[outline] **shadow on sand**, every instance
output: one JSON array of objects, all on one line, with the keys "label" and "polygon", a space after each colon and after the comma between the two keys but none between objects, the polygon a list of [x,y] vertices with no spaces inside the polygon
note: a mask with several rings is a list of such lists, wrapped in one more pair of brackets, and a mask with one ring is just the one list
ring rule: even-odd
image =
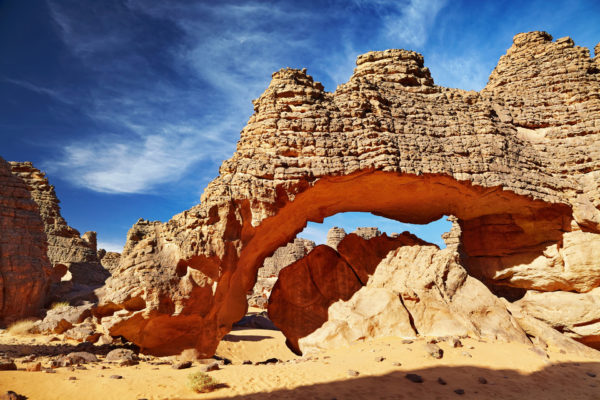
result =
[{"label": "shadow on sand", "polygon": [[[562,363],[549,365],[542,370],[531,374],[523,374],[517,371],[508,369],[496,370],[478,367],[465,366],[455,367],[445,366],[416,370],[403,370],[399,366],[399,371],[379,376],[360,376],[344,380],[298,387],[294,389],[279,390],[229,397],[225,397],[216,391],[206,398],[261,400],[266,399],[322,399],[327,400],[338,399],[404,399],[408,400],[425,399],[507,399],[523,400],[527,399],[560,400],[600,400],[600,363]],[[423,378],[423,383],[413,383],[405,377],[407,373],[418,374]],[[438,378],[442,378],[446,385],[438,383]],[[515,358],[515,365],[520,361]]]}]

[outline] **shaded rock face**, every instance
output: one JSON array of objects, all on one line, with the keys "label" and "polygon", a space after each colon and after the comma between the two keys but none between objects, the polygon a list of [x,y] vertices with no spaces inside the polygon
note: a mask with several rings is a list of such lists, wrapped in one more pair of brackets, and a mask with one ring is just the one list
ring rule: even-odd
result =
[{"label": "shaded rock face", "polygon": [[47,253],[55,271],[53,275],[55,279],[61,278],[70,281],[75,284],[92,285],[101,286],[110,274],[101,265],[97,256],[96,232],[87,232],[80,236],[79,232],[68,225],[60,213],[59,201],[54,190],[54,186],[50,185],[44,173],[33,166],[31,162],[10,162],[12,173],[24,181],[33,199],[38,205],[48,243],[48,249]]},{"label": "shaded rock face", "polygon": [[564,292],[560,291],[552,292],[528,291],[526,295],[513,305],[526,313],[544,322],[568,336],[591,347],[600,350],[600,286],[586,293]]},{"label": "shaded rock face", "polygon": [[353,234],[345,236],[339,244],[337,252],[327,245],[318,246],[305,257],[282,270],[270,296],[268,307],[269,317],[286,336],[288,347],[299,354],[298,340],[314,331],[327,321],[329,306],[339,300],[347,300],[367,282],[368,275],[372,274],[379,263],[390,251],[402,246],[427,243],[406,232],[392,239],[385,235],[375,236],[367,240]]},{"label": "shaded rock face", "polygon": [[302,258],[311,251],[315,246],[315,242],[300,238],[296,238],[294,241],[277,249],[272,256],[265,259],[263,266],[258,272],[257,281],[248,298],[248,304],[255,307],[266,308],[268,299],[279,274],[283,268],[297,261]]},{"label": "shaded rock face", "polygon": [[[266,257],[295,237],[309,221],[319,221],[338,212],[363,211],[409,223],[427,223],[454,214],[460,227],[465,269],[491,287],[495,285],[531,289],[533,279],[524,278],[523,273],[504,274],[504,270],[531,263],[553,246],[562,247],[565,233],[583,231],[597,236],[600,219],[600,115],[598,58],[591,59],[587,49],[575,46],[570,39],[553,40],[544,31],[518,35],[491,75],[487,86],[479,93],[435,86],[421,54],[403,50],[372,52],[358,57],[353,77],[330,94],[304,70],[284,69],[276,72],[264,93],[254,103],[254,113],[241,133],[236,153],[222,164],[217,178],[206,187],[200,204],[164,223],[141,221],[133,227],[117,270],[106,286],[103,313],[114,320],[110,334],[123,335],[149,353],[164,354],[195,346],[202,355],[212,355],[219,341],[246,312],[246,294],[255,284],[257,272]],[[570,277],[561,276],[563,289],[582,287]]]},{"label": "shaded rock face", "polygon": [[25,184],[20,178],[12,175],[10,166],[4,159],[0,158],[0,326],[4,326],[9,323],[30,316],[35,316],[43,305],[49,284],[51,271],[50,263],[46,254],[47,244],[42,221],[37,204],[33,201]]}]

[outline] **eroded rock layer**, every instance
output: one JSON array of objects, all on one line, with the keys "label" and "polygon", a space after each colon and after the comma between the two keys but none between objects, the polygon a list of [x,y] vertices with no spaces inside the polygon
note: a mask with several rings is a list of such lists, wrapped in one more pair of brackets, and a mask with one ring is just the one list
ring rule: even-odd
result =
[{"label": "eroded rock layer", "polygon": [[102,267],[97,256],[96,232],[87,232],[82,235],[76,230],[68,225],[60,213],[59,201],[54,190],[54,186],[50,185],[45,174],[33,166],[31,162],[9,162],[13,173],[24,181],[33,199],[38,205],[48,243],[48,256],[55,271],[53,275],[59,281],[66,273],[68,279],[74,283],[101,286],[110,274],[106,269]]},{"label": "eroded rock layer", "polygon": [[47,244],[42,221],[37,204],[33,201],[25,184],[20,178],[12,175],[10,166],[4,159],[0,158],[0,328],[9,323],[30,316],[35,316],[43,304],[47,292],[51,270],[48,258],[46,254]]},{"label": "eroded rock layer", "polygon": [[[246,312],[246,293],[254,286],[257,271],[266,257],[296,236],[306,224],[340,212],[364,211],[410,223],[428,223],[446,215],[454,215],[462,230],[461,240],[466,270],[490,286],[499,285],[529,289],[537,287],[529,273],[537,268],[513,268],[535,262],[545,268],[545,252],[561,251],[566,233],[583,231],[597,236],[600,231],[600,66],[598,57],[591,59],[587,49],[575,46],[569,38],[555,41],[544,31],[519,34],[490,76],[489,84],[480,93],[436,86],[420,54],[404,50],[389,50],[361,55],[351,79],[330,94],[304,70],[284,69],[274,73],[269,87],[254,103],[254,113],[243,130],[235,154],[221,165],[219,176],[207,186],[199,205],[176,216],[165,224],[141,221],[132,228],[119,267],[106,290],[101,313],[112,321],[111,334],[126,336],[149,352],[164,354],[195,346],[201,353],[212,354],[218,342]],[[560,289],[588,290],[569,273],[560,275]]]}]

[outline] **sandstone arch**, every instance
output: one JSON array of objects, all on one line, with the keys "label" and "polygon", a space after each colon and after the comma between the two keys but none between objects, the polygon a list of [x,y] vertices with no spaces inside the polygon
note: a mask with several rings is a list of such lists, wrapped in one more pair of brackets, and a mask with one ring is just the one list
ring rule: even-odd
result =
[{"label": "sandstone arch", "polygon": [[[242,132],[235,155],[221,164],[220,176],[208,185],[199,205],[176,216],[166,224],[140,221],[131,229],[119,268],[108,282],[96,313],[113,335],[123,335],[153,354],[169,354],[193,345],[208,356],[246,309],[245,293],[253,286],[257,269],[275,249],[293,239],[308,220],[317,221],[341,211],[366,211],[410,223],[427,223],[449,213],[457,217],[462,229],[462,243],[470,272],[487,283],[529,288],[536,284],[523,278],[520,265],[540,272],[563,256],[547,255],[547,248],[562,248],[565,235],[585,231],[597,240],[600,229],[600,99],[599,58],[590,59],[588,49],[574,46],[569,38],[554,41],[546,32],[532,32],[515,36],[513,45],[500,60],[485,89],[478,93],[435,86],[421,55],[406,50],[390,50],[359,55],[353,77],[331,94],[302,70],[284,69],[274,74],[271,84],[254,104],[255,112]],[[557,274],[543,290],[586,290],[566,274]],[[598,263],[585,267],[600,270]]]}]

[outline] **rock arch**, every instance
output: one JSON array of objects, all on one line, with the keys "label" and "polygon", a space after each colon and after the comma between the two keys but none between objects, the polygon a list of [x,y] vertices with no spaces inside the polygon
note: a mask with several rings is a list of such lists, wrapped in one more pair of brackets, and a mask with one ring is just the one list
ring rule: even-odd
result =
[{"label": "rock arch", "polygon": [[[406,50],[389,50],[359,55],[353,77],[330,94],[304,70],[284,69],[274,73],[269,87],[254,103],[254,114],[242,131],[235,155],[222,163],[218,177],[208,185],[198,206],[175,216],[165,224],[140,220],[130,231],[120,266],[107,283],[96,313],[113,335],[123,335],[153,354],[169,354],[191,346],[210,356],[221,338],[246,311],[245,293],[253,286],[259,266],[275,249],[293,239],[308,221],[317,221],[341,211],[366,211],[405,222],[427,223],[449,213],[457,217],[462,229],[462,241],[470,272],[492,286],[496,284],[528,288],[536,286],[514,270],[524,265],[544,273],[544,260],[555,259],[545,253],[548,248],[561,248],[566,234],[587,233],[597,240],[600,229],[600,100],[599,57],[590,58],[588,49],[574,46],[570,38],[554,40],[544,31],[516,35],[512,46],[500,60],[486,87],[479,93],[435,86],[421,55]],[[568,288],[585,291],[560,273],[545,289]]]}]

